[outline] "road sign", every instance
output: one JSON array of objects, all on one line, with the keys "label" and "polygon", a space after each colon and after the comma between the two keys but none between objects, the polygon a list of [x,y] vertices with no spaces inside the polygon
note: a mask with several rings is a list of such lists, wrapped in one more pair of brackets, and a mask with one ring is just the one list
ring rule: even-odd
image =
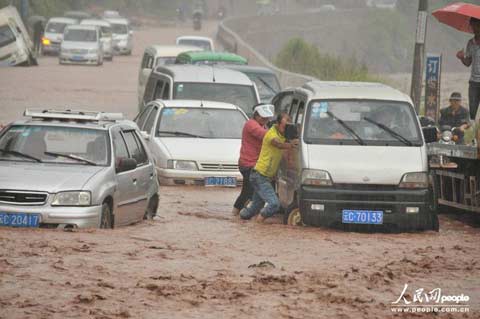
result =
[{"label": "road sign", "polygon": [[434,54],[427,54],[426,65],[426,72],[425,95],[425,116],[429,117],[437,121],[440,107],[440,94],[441,74],[441,70],[442,56]]}]

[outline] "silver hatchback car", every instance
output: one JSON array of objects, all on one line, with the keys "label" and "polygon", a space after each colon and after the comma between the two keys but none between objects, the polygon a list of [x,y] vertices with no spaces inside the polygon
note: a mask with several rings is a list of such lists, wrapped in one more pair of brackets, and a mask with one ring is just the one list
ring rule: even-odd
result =
[{"label": "silver hatchback car", "polygon": [[154,218],[158,207],[158,183],[153,161],[139,134],[138,128],[133,122],[124,120],[121,114],[74,111],[26,110],[24,115],[29,118],[12,123],[0,132],[0,226],[61,228],[94,227],[107,228],[134,223],[145,218]]}]

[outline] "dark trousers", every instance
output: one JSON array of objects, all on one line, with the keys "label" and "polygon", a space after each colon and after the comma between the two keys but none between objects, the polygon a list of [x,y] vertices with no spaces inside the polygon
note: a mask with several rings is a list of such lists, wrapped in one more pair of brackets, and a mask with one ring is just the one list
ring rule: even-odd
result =
[{"label": "dark trousers", "polygon": [[470,81],[469,84],[469,104],[470,116],[472,120],[474,120],[480,103],[480,82],[476,82]]},{"label": "dark trousers", "polygon": [[239,167],[240,173],[242,174],[243,178],[243,182],[242,189],[240,194],[235,202],[234,207],[240,210],[244,208],[246,202],[251,199],[251,198],[253,194],[253,188],[250,182],[250,174],[253,168],[249,167]]}]

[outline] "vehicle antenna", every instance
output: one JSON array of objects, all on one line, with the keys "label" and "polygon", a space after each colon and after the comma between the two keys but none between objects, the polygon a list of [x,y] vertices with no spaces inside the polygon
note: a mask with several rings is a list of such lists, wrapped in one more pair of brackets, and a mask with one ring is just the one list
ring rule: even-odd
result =
[{"label": "vehicle antenna", "polygon": [[216,82],[215,73],[214,65],[212,65],[212,74],[213,78],[212,81],[215,82]]}]

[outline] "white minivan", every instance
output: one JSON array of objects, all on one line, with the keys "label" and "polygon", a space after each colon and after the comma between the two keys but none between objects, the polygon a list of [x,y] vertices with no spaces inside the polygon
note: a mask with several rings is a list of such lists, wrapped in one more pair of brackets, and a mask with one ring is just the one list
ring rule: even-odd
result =
[{"label": "white minivan", "polygon": [[328,82],[312,81],[299,88],[280,93],[273,100],[275,107],[289,113],[296,128],[300,142],[297,149],[285,151],[278,174],[277,189],[281,203],[286,212],[284,222],[290,224],[302,224],[337,227],[350,230],[408,230],[438,230],[435,193],[429,173],[425,141],[410,97],[383,84],[355,82]]},{"label": "white minivan", "polygon": [[44,35],[42,39],[42,54],[47,55],[52,54],[57,55],[59,54],[61,42],[63,41],[63,37],[66,26],[76,24],[78,21],[74,19],[62,17],[53,17],[49,19],[45,28]]},{"label": "white minivan", "polygon": [[151,73],[153,69],[158,66],[174,64],[177,56],[181,53],[191,51],[200,50],[199,48],[191,46],[177,45],[150,45],[145,49],[142,60],[139,72],[138,85],[138,103],[141,104],[146,84]]},{"label": "white minivan", "polygon": [[117,54],[131,55],[133,48],[133,32],[131,29],[129,20],[124,18],[109,18],[104,20],[108,21],[112,27],[113,39],[113,43],[114,49]]},{"label": "white minivan", "polygon": [[113,61],[113,55],[114,51],[113,44],[112,28],[109,22],[104,20],[96,19],[86,19],[81,21],[80,25],[91,25],[99,27],[100,31],[100,39],[102,43],[102,47],[104,55],[105,60]]}]

